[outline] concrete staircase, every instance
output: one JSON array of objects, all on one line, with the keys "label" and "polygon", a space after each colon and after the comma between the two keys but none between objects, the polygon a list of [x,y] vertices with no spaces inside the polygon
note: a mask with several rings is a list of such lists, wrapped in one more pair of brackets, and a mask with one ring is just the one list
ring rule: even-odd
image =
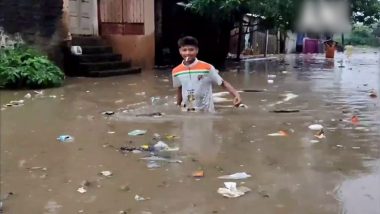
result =
[{"label": "concrete staircase", "polygon": [[131,63],[122,61],[122,55],[113,53],[112,47],[108,46],[104,40],[100,37],[90,36],[73,36],[71,43],[72,46],[81,46],[82,50],[82,55],[75,55],[70,52],[69,47],[65,52],[65,71],[67,75],[72,76],[100,77],[104,77],[120,75],[132,74],[141,73],[141,68],[131,67]]}]

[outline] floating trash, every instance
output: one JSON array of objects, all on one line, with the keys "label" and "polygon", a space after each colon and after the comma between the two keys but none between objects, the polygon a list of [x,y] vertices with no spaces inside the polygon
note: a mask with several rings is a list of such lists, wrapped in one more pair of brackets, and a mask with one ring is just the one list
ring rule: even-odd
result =
[{"label": "floating trash", "polygon": [[268,136],[280,136],[285,137],[283,136],[288,136],[288,133],[284,131],[279,131],[279,132],[268,134]]},{"label": "floating trash", "polygon": [[134,130],[130,132],[127,134],[130,136],[137,136],[146,134],[147,130]]},{"label": "floating trash", "polygon": [[10,101],[10,102],[2,106],[7,107],[15,107],[22,106],[24,104],[24,100],[13,100],[15,101]]},{"label": "floating trash", "polygon": [[156,151],[159,151],[168,149],[169,147],[165,142],[161,141],[157,142],[153,147]]},{"label": "floating trash", "polygon": [[33,96],[29,93],[27,93],[24,97],[24,98],[29,99]]},{"label": "floating trash", "polygon": [[165,135],[165,138],[168,140],[173,140],[179,137],[176,136],[174,135]]},{"label": "floating trash", "polygon": [[100,172],[100,175],[107,177],[111,177],[112,176],[112,172],[110,171],[104,171]]},{"label": "floating trash", "polygon": [[134,198],[136,201],[144,201],[149,199],[150,198],[145,198],[136,194]]},{"label": "floating trash", "polygon": [[151,169],[160,168],[161,166],[161,165],[154,161],[149,161],[147,164],[147,168]]},{"label": "floating trash", "polygon": [[78,192],[82,194],[87,192],[87,190],[83,187],[81,187],[77,189]]},{"label": "floating trash", "polygon": [[192,173],[193,178],[194,177],[197,178],[204,177],[204,171],[203,170],[199,170]]},{"label": "floating trash", "polygon": [[321,130],[315,135],[314,135],[316,138],[321,139],[325,139],[326,137],[323,130]]},{"label": "floating trash", "polygon": [[155,161],[161,161],[171,163],[182,163],[182,161],[180,160],[175,159],[171,159],[155,156],[152,156],[148,157],[141,158],[142,160]]},{"label": "floating trash", "polygon": [[242,186],[238,187],[236,187],[236,183],[234,182],[224,182],[225,187],[223,188],[218,188],[217,192],[225,197],[232,198],[236,198],[244,195],[248,192],[252,190],[251,189],[247,187]]},{"label": "floating trash", "polygon": [[101,113],[104,115],[109,116],[110,116],[116,113],[113,111],[106,111]]},{"label": "floating trash", "polygon": [[74,140],[74,138],[72,136],[68,135],[62,135],[58,137],[57,140],[63,143],[67,143],[75,141]]},{"label": "floating trash", "polygon": [[[171,151],[171,152],[175,151],[179,151],[179,148],[177,147],[169,147],[165,142],[161,141],[157,142],[154,146],[153,144],[153,150],[158,152],[161,151]],[[149,147],[148,148],[149,150]]]},{"label": "floating trash", "polygon": [[217,178],[222,179],[230,179],[235,180],[242,179],[246,179],[251,177],[251,175],[246,173],[247,172],[240,172],[232,174],[228,175],[220,176]]},{"label": "floating trash", "polygon": [[313,124],[308,127],[310,130],[316,131],[319,131],[323,129],[323,126],[319,124]]}]

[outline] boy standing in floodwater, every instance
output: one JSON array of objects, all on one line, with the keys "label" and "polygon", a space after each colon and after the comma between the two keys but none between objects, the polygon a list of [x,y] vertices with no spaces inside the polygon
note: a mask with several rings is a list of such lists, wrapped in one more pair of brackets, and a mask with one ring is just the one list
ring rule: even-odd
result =
[{"label": "boy standing in floodwater", "polygon": [[337,42],[334,41],[330,38],[328,38],[327,41],[324,42],[325,48],[325,58],[333,59],[335,54]]},{"label": "boy standing in floodwater", "polygon": [[223,87],[226,90],[234,97],[233,102],[234,106],[239,106],[241,102],[241,97],[234,87],[226,81],[222,79],[217,70],[212,65],[197,59],[198,49],[198,42],[196,38],[190,36],[186,36],[178,40],[179,52],[183,59],[182,63],[172,70],[173,87],[177,88],[177,104],[187,111],[194,111],[215,112],[214,107],[212,93],[212,84],[216,84]]}]

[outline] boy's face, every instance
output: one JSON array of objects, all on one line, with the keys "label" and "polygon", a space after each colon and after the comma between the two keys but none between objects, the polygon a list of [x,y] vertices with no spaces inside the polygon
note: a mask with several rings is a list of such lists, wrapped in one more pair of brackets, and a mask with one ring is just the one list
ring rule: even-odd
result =
[{"label": "boy's face", "polygon": [[179,48],[179,50],[180,54],[184,60],[191,61],[195,59],[198,53],[198,48],[195,46],[190,45],[186,45]]}]

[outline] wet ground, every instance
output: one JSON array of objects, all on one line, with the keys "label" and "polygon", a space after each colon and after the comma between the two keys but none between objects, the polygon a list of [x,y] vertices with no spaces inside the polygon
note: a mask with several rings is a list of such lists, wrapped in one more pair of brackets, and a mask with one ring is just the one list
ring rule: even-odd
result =
[{"label": "wet ground", "polygon": [[[370,98],[371,89],[380,93],[380,55],[372,50],[356,50],[350,59],[340,53],[334,62],[324,60],[323,55],[287,55],[285,64],[274,61],[247,61],[233,66],[220,74],[238,89],[254,89],[262,92],[242,92],[242,99],[249,108],[230,108],[231,102],[217,103],[217,114],[186,113],[180,112],[173,103],[175,91],[171,86],[170,75],[164,71],[146,71],[141,75],[116,77],[99,79],[69,78],[63,88],[44,90],[42,95],[31,91],[1,91],[1,105],[14,100],[24,99],[23,105],[3,108],[1,112],[1,196],[5,213],[41,213],[48,214],[89,213],[162,213],[239,213],[326,214],[330,213],[363,214],[380,213],[380,98]],[[121,152],[119,147],[138,148],[145,144],[154,144],[156,133],[171,147],[179,147],[179,151],[165,151],[157,154],[163,157],[182,161],[171,163],[161,161],[150,162],[139,158],[150,156],[149,152]],[[216,192],[224,184],[218,176],[244,171],[253,177],[234,181],[239,184],[252,190],[239,198],[226,198]],[[316,132],[308,129],[311,124],[323,124],[326,139],[315,138]],[[62,134],[69,134],[75,138],[73,142],[61,143],[55,139]],[[148,130],[144,136],[129,136],[128,132],[137,129]],[[136,116],[135,115],[162,111],[163,117]],[[197,170],[204,170],[204,178],[194,178],[191,174]],[[271,110],[298,110],[294,113],[273,113]],[[112,176],[108,177],[98,174],[107,170],[112,172]],[[103,116],[102,111],[114,111],[115,115]],[[288,136],[267,136],[280,131]],[[82,194],[76,191],[82,186],[88,191]],[[29,92],[32,98],[23,98]],[[147,199],[139,202],[139,196]],[[176,135],[174,139],[165,135]]]}]

